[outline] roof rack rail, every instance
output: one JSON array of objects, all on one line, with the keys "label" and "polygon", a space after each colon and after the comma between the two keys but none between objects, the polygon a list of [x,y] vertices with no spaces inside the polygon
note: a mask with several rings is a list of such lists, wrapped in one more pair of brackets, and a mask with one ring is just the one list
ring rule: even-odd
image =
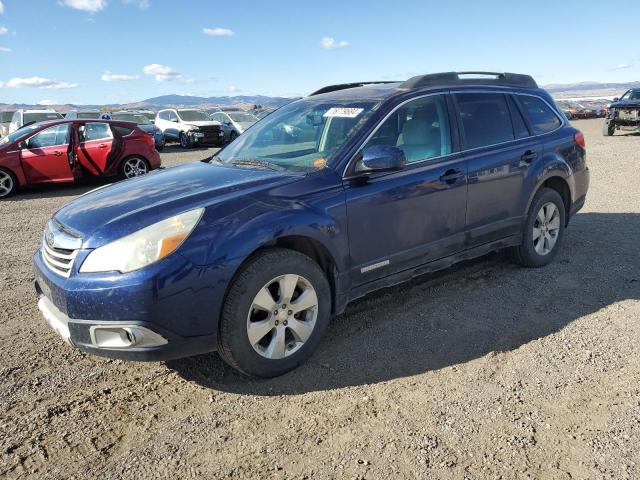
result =
[{"label": "roof rack rail", "polygon": [[407,80],[400,85],[400,88],[411,89],[439,86],[476,85],[513,86],[527,88],[538,88],[536,81],[529,75],[501,72],[467,71],[463,72],[453,72],[439,73],[415,76]]},{"label": "roof rack rail", "polygon": [[358,82],[342,84],[332,85],[324,87],[310,94],[309,96],[312,96],[335,91],[347,89],[360,87],[368,85],[376,84],[380,84],[397,83],[392,81],[370,81],[366,82]]}]

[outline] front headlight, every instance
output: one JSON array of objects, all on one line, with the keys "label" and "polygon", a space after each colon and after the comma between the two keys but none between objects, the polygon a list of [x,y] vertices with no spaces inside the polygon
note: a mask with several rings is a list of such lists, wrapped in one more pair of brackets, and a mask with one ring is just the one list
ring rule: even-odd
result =
[{"label": "front headlight", "polygon": [[80,272],[102,272],[117,271],[125,273],[140,269],[166,257],[175,251],[187,238],[198,223],[204,211],[202,207],[169,218],[147,227],[92,251],[87,257],[80,268]]}]

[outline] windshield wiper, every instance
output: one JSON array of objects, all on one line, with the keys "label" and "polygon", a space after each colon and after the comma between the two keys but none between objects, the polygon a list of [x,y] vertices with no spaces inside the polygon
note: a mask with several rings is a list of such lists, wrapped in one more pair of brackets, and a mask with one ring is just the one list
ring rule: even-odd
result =
[{"label": "windshield wiper", "polygon": [[274,163],[262,160],[252,159],[236,159],[229,162],[234,165],[247,166],[253,166],[266,168],[277,171],[282,171],[286,169],[281,166]]}]

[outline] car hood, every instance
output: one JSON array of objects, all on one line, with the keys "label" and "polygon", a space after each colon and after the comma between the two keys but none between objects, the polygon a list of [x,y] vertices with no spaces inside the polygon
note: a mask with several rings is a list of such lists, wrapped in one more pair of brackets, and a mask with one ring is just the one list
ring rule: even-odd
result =
[{"label": "car hood", "polygon": [[220,126],[220,122],[214,121],[192,121],[190,122],[185,122],[185,125],[190,126],[198,127],[207,126]]},{"label": "car hood", "polygon": [[252,126],[255,122],[237,122],[238,125],[244,130],[245,130]]},{"label": "car hood", "polygon": [[622,101],[614,102],[610,104],[610,108],[621,108],[636,107],[640,107],[640,100],[626,100]]},{"label": "car hood", "polygon": [[57,221],[83,238],[83,248],[95,248],[157,222],[183,212],[202,207],[208,207],[227,201],[234,201],[241,197],[248,197],[261,190],[298,180],[300,176],[274,171],[221,166],[199,162],[150,173],[143,176],[100,188],[81,196],[62,207],[54,216]]}]

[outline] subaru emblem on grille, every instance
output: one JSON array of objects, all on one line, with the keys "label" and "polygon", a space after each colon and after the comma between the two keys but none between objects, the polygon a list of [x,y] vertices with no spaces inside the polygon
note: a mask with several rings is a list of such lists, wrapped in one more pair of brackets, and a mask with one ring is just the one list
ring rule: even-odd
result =
[{"label": "subaru emblem on grille", "polygon": [[54,246],[54,235],[52,231],[48,228],[47,228],[45,232],[45,240],[48,246],[52,247]]}]

